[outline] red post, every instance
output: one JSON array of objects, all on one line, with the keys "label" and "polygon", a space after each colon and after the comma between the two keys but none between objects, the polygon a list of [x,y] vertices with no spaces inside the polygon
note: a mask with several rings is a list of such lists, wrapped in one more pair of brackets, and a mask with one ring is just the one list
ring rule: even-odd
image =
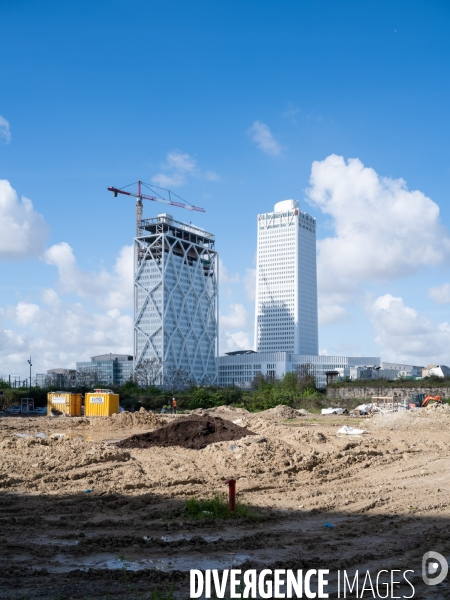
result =
[{"label": "red post", "polygon": [[229,508],[230,512],[235,510],[236,502],[236,480],[231,478],[232,479],[228,479],[224,482],[229,486]]}]

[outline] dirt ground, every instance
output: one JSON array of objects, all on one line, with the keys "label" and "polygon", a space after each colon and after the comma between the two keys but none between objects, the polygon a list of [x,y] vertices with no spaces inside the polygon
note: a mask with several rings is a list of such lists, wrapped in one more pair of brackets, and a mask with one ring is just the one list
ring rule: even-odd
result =
[{"label": "dirt ground", "polygon": [[[365,418],[343,416],[299,415],[281,407],[252,416],[243,409],[215,409],[206,413],[226,419],[257,434],[234,441],[216,442],[200,450],[175,447],[119,448],[114,443],[133,434],[151,431],[178,416],[164,416],[164,420],[147,413],[116,415],[108,419],[25,417],[0,417],[0,599],[105,599],[150,598],[154,588],[167,592],[173,583],[175,598],[189,598],[189,569],[265,568],[294,569],[330,569],[329,581],[333,585],[338,570],[414,569],[415,598],[450,599],[448,579],[438,586],[425,586],[421,577],[422,555],[431,549],[450,559],[450,405]],[[259,520],[190,520],[185,512],[186,498],[210,498],[226,491],[225,478],[237,479],[238,500],[259,514]],[[336,432],[344,424],[368,431],[360,436],[341,435]],[[411,588],[399,586],[397,597],[411,595]]]}]

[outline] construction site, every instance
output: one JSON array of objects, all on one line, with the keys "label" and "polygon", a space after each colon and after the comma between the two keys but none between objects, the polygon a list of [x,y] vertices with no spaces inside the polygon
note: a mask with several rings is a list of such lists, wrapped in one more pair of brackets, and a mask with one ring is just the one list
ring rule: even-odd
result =
[{"label": "construction site", "polygon": [[[149,363],[155,370],[151,388],[175,389],[175,379],[194,390],[188,399],[180,397],[183,414],[156,413],[134,405],[124,412],[117,392],[99,388],[82,395],[79,390],[48,392],[48,406],[35,408],[30,397],[0,416],[0,516],[1,522],[0,597],[10,600],[41,599],[142,599],[165,600],[190,598],[190,571],[200,571],[328,570],[329,596],[318,595],[318,587],[309,597],[450,598],[446,580],[432,587],[422,579],[422,557],[428,550],[449,557],[450,506],[448,485],[450,408],[436,391],[415,394],[373,386],[364,392],[365,403],[351,410],[345,387],[332,388],[328,399],[316,386],[330,364],[349,368],[347,358],[309,356],[306,367],[293,364],[305,357],[292,354],[290,371],[278,376],[274,359],[285,369],[288,355],[278,358],[251,351],[231,355],[221,371],[234,375],[231,387],[240,399],[226,401],[217,385],[218,325],[218,258],[213,235],[191,224],[182,223],[167,214],[143,220],[142,199],[199,211],[204,210],[160,195],[145,195],[139,180],[137,193],[111,187],[109,191],[137,198],[134,279],[134,357],[134,369]],[[235,386],[234,373],[260,383],[251,393]],[[353,578],[353,587],[341,597],[341,571]],[[378,584],[368,594],[367,577],[357,575],[372,573]],[[409,573],[408,579],[385,580],[394,571]],[[191,409],[189,402],[205,402],[206,406]],[[219,597],[236,597],[228,587]],[[310,226],[303,235],[316,235]],[[391,590],[381,594],[379,584]],[[363,356],[352,361],[367,362]]]},{"label": "construction site", "polygon": [[[395,596],[349,594],[345,597],[379,597],[450,598],[447,582],[431,587],[424,584],[421,573],[422,555],[429,549],[450,556],[449,445],[450,405],[433,403],[423,409],[373,412],[366,416],[318,415],[282,406],[257,413],[231,407],[195,411],[188,415],[158,415],[144,411],[101,417],[0,417],[0,486],[1,552],[0,559],[0,598],[20,600],[27,598],[60,599],[189,598],[189,569],[329,569],[329,590],[336,590],[337,571],[344,569],[349,573],[397,569],[415,571],[408,576],[416,592],[398,582]],[[236,512],[217,512],[214,506],[226,504],[229,478],[236,480]]]}]

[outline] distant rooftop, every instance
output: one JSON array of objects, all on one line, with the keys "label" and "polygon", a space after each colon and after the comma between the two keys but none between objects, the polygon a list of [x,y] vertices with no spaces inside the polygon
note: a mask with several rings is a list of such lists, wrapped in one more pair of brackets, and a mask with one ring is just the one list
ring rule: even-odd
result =
[{"label": "distant rooftop", "polygon": [[95,362],[112,360],[125,361],[131,361],[133,360],[133,356],[128,355],[116,354],[108,353],[110,354],[99,355],[92,357],[91,356],[91,361]]},{"label": "distant rooftop", "polygon": [[255,351],[251,350],[237,350],[239,351],[234,351],[225,353],[226,355],[231,356],[241,355],[252,354],[256,353]]}]

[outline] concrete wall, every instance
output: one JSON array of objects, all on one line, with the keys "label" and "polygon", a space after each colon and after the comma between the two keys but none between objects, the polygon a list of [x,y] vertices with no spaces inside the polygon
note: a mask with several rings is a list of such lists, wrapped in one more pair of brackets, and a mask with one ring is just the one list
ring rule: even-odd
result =
[{"label": "concrete wall", "polygon": [[395,388],[380,386],[366,386],[362,385],[360,386],[338,387],[337,388],[331,387],[327,388],[327,397],[329,400],[350,399],[354,398],[369,399],[373,396],[391,396],[395,394],[402,399],[406,396],[410,397],[411,394],[422,393],[433,395],[440,395],[442,399],[450,397],[450,387],[393,387]]}]

